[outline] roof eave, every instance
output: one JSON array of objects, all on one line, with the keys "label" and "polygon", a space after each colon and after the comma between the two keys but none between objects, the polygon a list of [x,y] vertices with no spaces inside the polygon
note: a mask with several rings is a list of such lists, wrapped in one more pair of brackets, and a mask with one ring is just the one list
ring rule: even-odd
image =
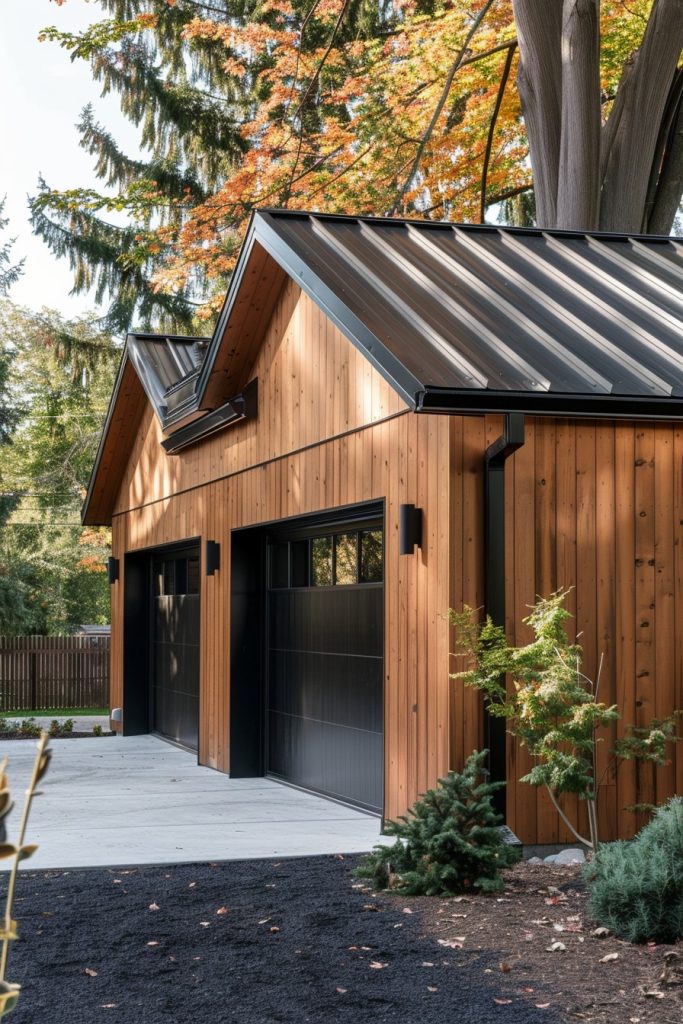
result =
[{"label": "roof eave", "polygon": [[554,392],[526,392],[465,389],[455,389],[427,386],[416,397],[416,413],[467,414],[499,414],[518,412],[536,416],[550,416],[587,419],[654,420],[675,422],[683,419],[683,396],[661,398],[608,394],[577,394]]},{"label": "roof eave", "polygon": [[110,524],[90,521],[88,517],[94,489],[111,422],[128,361],[127,348],[124,346],[114,387],[101,433],[98,448],[91,472],[87,492],[81,510],[81,525],[101,526]]}]

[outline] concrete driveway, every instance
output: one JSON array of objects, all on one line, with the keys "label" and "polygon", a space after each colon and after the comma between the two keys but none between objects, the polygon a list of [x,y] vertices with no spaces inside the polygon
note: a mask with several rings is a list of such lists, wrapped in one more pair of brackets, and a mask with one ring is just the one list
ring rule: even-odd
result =
[{"label": "concrete driveway", "polygon": [[[152,736],[52,740],[52,764],[33,807],[26,840],[40,847],[24,868],[56,868],[139,865],[368,851],[379,838],[380,821],[375,817],[266,779],[232,779],[210,769],[197,766],[195,757]],[[16,806],[8,820],[8,840],[14,840],[19,821],[20,808],[35,754],[35,741],[0,741],[0,757],[9,757],[8,774]],[[0,861],[0,870],[10,862]]]}]

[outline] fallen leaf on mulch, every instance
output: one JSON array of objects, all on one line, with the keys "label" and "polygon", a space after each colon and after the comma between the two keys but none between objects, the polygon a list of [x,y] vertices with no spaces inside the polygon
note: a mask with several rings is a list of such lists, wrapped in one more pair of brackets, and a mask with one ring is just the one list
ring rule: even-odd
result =
[{"label": "fallen leaf on mulch", "polygon": [[148,909],[151,911],[159,911],[160,907],[157,903],[153,902],[153,903],[149,905]]},{"label": "fallen leaf on mulch", "polygon": [[466,937],[455,937],[452,939],[439,939],[438,942],[441,945],[448,948],[459,949],[463,949],[463,944],[466,940]]},{"label": "fallen leaf on mulch", "polygon": [[591,936],[599,938],[603,938],[608,936],[611,934],[609,929],[605,927],[601,926],[590,932]]},{"label": "fallen leaf on mulch", "polygon": [[644,991],[642,993],[644,997],[654,998],[659,999],[663,999],[665,994],[660,991],[656,990],[650,990]]},{"label": "fallen leaf on mulch", "polygon": [[428,991],[433,993],[438,992],[438,987],[431,986],[427,986],[427,989]]},{"label": "fallen leaf on mulch", "polygon": [[271,928],[269,929],[271,933],[278,933],[280,930],[281,929],[277,926],[271,926]]},{"label": "fallen leaf on mulch", "polygon": [[220,915],[225,915],[229,913],[229,908],[223,906],[219,908],[218,908],[216,912],[217,915],[222,916]]},{"label": "fallen leaf on mulch", "polygon": [[147,942],[147,946],[152,947],[159,945],[158,941],[154,940],[152,940]]},{"label": "fallen leaf on mulch", "polygon": [[337,987],[336,990],[337,993],[341,994],[345,994],[347,991],[347,989],[339,987]]},{"label": "fallen leaf on mulch", "polygon": [[619,954],[616,952],[610,953],[600,958],[599,962],[604,963],[613,962],[619,959]]},{"label": "fallen leaf on mulch", "polygon": [[536,1008],[543,1009],[549,1008],[551,1004],[548,1002],[546,1003],[538,1003],[534,1004]]},{"label": "fallen leaf on mulch", "polygon": [[370,969],[383,969],[389,965],[386,963],[382,963],[378,961],[371,961],[369,965]]},{"label": "fallen leaf on mulch", "polygon": [[511,1004],[513,1000],[506,998],[498,998],[494,997],[493,1000],[497,1005],[504,1005]]},{"label": "fallen leaf on mulch", "polygon": [[201,921],[200,924],[201,927],[208,927],[210,926],[210,922],[206,921]]},{"label": "fallen leaf on mulch", "polygon": [[511,968],[510,964],[504,961],[499,964],[499,967],[501,971],[501,972],[506,973],[510,972]]},{"label": "fallen leaf on mulch", "polygon": [[98,974],[98,972],[90,968],[85,968],[84,971],[85,974],[91,977],[96,977]]},{"label": "fallen leaf on mulch", "polygon": [[546,947],[547,952],[551,952],[566,951],[566,947],[564,943],[557,941],[552,943],[549,947]]}]

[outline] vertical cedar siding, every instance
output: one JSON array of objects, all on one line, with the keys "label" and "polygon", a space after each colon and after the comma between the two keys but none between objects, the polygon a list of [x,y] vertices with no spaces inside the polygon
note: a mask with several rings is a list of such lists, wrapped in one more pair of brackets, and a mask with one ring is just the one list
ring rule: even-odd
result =
[{"label": "vertical cedar siding", "polygon": [[[147,407],[127,463],[113,518],[113,554],[122,559],[125,552],[199,536],[221,542],[221,569],[214,577],[201,576],[200,762],[229,771],[230,530],[379,498],[385,501],[385,813],[390,818],[404,812],[419,793],[484,742],[480,698],[447,675],[458,668],[447,620],[447,607],[483,606],[483,473],[485,448],[501,434],[502,417],[412,415],[393,390],[292,281],[286,281],[249,377],[259,377],[259,417],[218,433],[170,458],[161,447],[159,425]],[[593,675],[603,653],[601,699],[619,704],[624,717],[611,736],[622,735],[626,722],[641,724],[683,706],[683,631],[675,627],[683,609],[683,429],[676,426],[528,418],[526,442],[506,467],[507,630],[518,643],[530,638],[522,622],[537,595],[572,586],[568,603],[586,653],[585,671]],[[606,782],[602,804],[609,837],[632,834],[639,821],[624,807],[645,800],[661,800],[683,785],[683,751],[674,752],[671,765],[656,772],[624,764],[617,777],[608,764],[609,735],[599,751]],[[508,742],[508,822],[524,842],[566,842],[571,838],[544,795],[516,781],[529,767],[527,754]],[[413,557],[398,554],[399,504],[411,501],[424,509],[424,545]],[[112,704],[122,701],[122,582],[112,588]],[[569,815],[585,825],[578,800],[565,801]]]},{"label": "vertical cedar siding", "polygon": [[[599,698],[607,704],[617,703],[623,718],[602,736],[598,754],[599,771],[604,783],[601,799],[605,839],[630,836],[645,820],[626,808],[636,803],[659,803],[682,788],[683,750],[671,748],[671,764],[660,768],[626,762],[616,772],[609,752],[615,738],[624,735],[628,724],[645,726],[683,706],[683,668],[679,621],[683,607],[681,551],[683,536],[683,433],[677,425],[537,418],[527,422],[527,441],[508,465],[507,619],[509,635],[519,644],[531,637],[522,621],[536,595],[546,595],[559,588],[573,587],[566,604],[574,616],[568,632],[579,633],[584,652],[584,671],[594,679],[603,658]],[[508,818],[518,835],[526,842],[568,842],[572,840],[544,794],[516,781],[528,768],[526,753],[509,743]],[[564,806],[583,830],[587,827],[583,805],[569,797]],[[491,416],[496,425],[486,433],[489,440],[496,436],[500,420]]]}]

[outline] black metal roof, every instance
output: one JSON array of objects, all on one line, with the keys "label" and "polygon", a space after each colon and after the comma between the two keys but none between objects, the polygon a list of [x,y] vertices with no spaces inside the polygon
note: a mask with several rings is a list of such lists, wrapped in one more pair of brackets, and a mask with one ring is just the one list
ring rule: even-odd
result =
[{"label": "black metal roof", "polygon": [[[503,228],[393,219],[344,217],[263,209],[254,215],[239,263],[243,265],[256,241],[298,282],[417,410],[505,411],[513,409],[561,414],[683,416],[683,239]],[[197,384],[203,390],[241,283],[239,265]]]},{"label": "black metal roof", "polygon": [[255,211],[212,339],[143,334],[129,334],[126,351],[166,433],[212,410],[203,400],[227,328],[250,287],[247,271],[254,248],[259,246],[304,289],[416,411],[471,412],[521,411],[562,415],[683,418],[683,238],[539,230],[382,218],[337,216],[295,211]]},{"label": "black metal roof", "polygon": [[195,387],[199,372],[211,339],[180,336],[144,334],[133,334],[127,336],[126,352],[136,371],[147,396],[164,426],[179,418],[186,408],[193,405],[196,397]]}]

